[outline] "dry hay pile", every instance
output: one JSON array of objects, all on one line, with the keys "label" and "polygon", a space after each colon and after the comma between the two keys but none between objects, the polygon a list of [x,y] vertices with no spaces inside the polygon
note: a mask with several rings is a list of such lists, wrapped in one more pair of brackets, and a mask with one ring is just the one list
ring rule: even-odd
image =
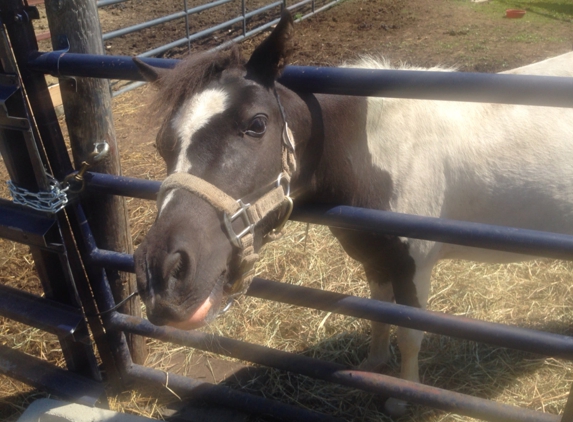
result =
[{"label": "dry hay pile", "polygon": [[[571,263],[539,259],[531,262],[505,265],[489,265],[455,261],[443,261],[435,268],[429,308],[441,312],[570,335],[573,319],[570,289]],[[428,384],[528,408],[556,413],[563,409],[573,377],[570,362],[429,334],[425,338],[420,359],[421,377]],[[205,330],[213,333],[347,365],[357,365],[367,354],[369,339],[369,322],[359,319],[250,298],[242,297],[230,311]],[[369,293],[362,268],[345,255],[326,227],[290,222],[283,238],[266,246],[257,270],[258,276],[278,281],[366,297]],[[381,414],[382,401],[374,395],[283,372],[261,368],[251,371],[249,377],[229,376],[225,382],[246,391],[357,421],[390,420]],[[64,366],[59,344],[55,336],[0,318],[0,343]],[[24,246],[0,239],[0,282],[40,294],[41,290],[31,257]],[[148,365],[167,371],[177,365],[179,373],[194,373],[200,355],[203,366],[229,359],[148,339],[149,351]],[[113,409],[160,418],[163,407],[177,399],[167,391],[160,395],[129,391],[111,398]],[[127,175],[160,180],[165,170],[150,141],[140,147],[122,151],[122,165]],[[44,394],[6,377],[0,377],[0,420],[13,420],[32,400]],[[128,199],[134,241],[138,245],[154,219],[155,205],[148,201]],[[411,413],[399,420],[405,421],[444,421],[469,419],[413,405]],[[139,112],[138,92],[115,99],[115,119],[128,118]],[[392,347],[395,358],[385,372],[396,376],[399,371],[399,352],[394,337]],[[6,198],[7,192],[3,185],[1,195]],[[221,377],[214,373],[214,378],[221,382]]]}]

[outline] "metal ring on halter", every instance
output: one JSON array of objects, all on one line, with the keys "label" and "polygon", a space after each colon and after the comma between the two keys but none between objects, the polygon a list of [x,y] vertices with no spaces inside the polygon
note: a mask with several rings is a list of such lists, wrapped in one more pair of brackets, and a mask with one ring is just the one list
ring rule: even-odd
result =
[{"label": "metal ring on halter", "polygon": [[233,304],[235,299],[234,297],[230,297],[227,302],[223,309],[219,312],[219,316],[224,314],[230,309]]},{"label": "metal ring on halter", "polygon": [[286,197],[290,197],[290,180],[288,180],[285,176],[283,172],[281,172],[278,177],[276,183],[276,187],[282,186],[280,185],[284,178],[284,180],[286,183],[285,187],[286,189],[285,195]]}]

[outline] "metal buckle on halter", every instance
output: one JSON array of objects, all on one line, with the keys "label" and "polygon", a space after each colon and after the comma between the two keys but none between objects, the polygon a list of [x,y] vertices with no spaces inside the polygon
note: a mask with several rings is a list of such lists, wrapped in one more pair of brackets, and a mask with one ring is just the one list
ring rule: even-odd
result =
[{"label": "metal buckle on halter", "polygon": [[[251,205],[250,203],[244,204],[241,199],[236,201],[241,208],[231,216],[226,213],[223,214],[223,218],[225,226],[232,244],[238,248],[242,248],[243,246],[241,240],[247,233],[251,233],[254,237],[254,232],[255,224],[251,221],[247,212],[246,212]],[[238,218],[241,217],[246,226],[246,228],[238,234],[236,234],[232,226],[232,222]]]},{"label": "metal buckle on halter", "polygon": [[[229,293],[226,299],[227,301],[225,305],[219,313],[219,315],[222,315],[228,311],[231,307],[237,297],[245,293],[250,285],[250,283],[254,277],[255,273],[254,268],[251,268],[240,277],[232,282],[229,288],[225,293]],[[246,280],[249,279],[247,286],[245,288]]]},{"label": "metal buckle on halter", "polygon": [[276,183],[276,187],[279,187],[284,184],[285,194],[284,202],[285,200],[287,207],[286,212],[281,220],[273,230],[273,234],[277,235],[280,233],[289,219],[294,207],[293,199],[290,196],[290,183],[289,179],[284,177],[284,173],[280,173],[277,179]]}]

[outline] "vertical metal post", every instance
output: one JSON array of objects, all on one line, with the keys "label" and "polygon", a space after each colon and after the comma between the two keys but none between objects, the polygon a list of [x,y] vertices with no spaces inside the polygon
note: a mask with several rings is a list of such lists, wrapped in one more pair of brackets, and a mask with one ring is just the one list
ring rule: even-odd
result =
[{"label": "vertical metal post", "polygon": [[[4,26],[0,24],[0,45],[1,67],[0,71],[3,75],[3,84],[9,83],[14,92],[10,99],[10,104],[6,106],[4,119],[5,123],[0,129],[0,150],[12,181],[19,186],[34,192],[47,189],[48,183],[44,168],[46,158],[37,144],[38,134],[30,116],[17,75],[17,67],[10,49]],[[47,297],[75,307],[80,307],[70,270],[64,254],[45,251],[34,247],[30,248],[43,289]],[[75,343],[70,337],[59,337],[68,369],[93,379],[100,380],[100,375],[94,353],[90,345]],[[13,15],[15,19],[6,27],[22,25],[17,17],[26,11],[17,7],[11,8],[2,6],[3,18]],[[19,122],[21,127],[11,127]],[[13,1],[12,6],[17,6]]]},{"label": "vertical metal post", "polygon": [[243,19],[242,23],[243,29],[243,36],[246,36],[247,29],[246,26],[246,7],[245,0],[241,0],[242,14]]},{"label": "vertical metal post", "polygon": [[190,32],[189,27],[189,20],[188,7],[187,0],[183,0],[185,15],[185,23],[186,35],[188,47],[188,51],[190,54],[191,50]]},{"label": "vertical metal post", "polygon": [[[51,100],[44,75],[29,71],[26,64],[31,53],[38,50],[32,25],[28,17],[28,9],[18,0],[4,0],[1,6],[2,17],[5,23],[20,74],[32,112],[22,117],[29,117],[33,114],[37,130],[35,139],[38,144],[38,150],[44,152],[45,166],[50,169],[56,179],[61,180],[73,170]],[[37,269],[47,294],[51,294],[53,299],[85,310],[90,316],[88,320],[109,380],[120,385],[122,368],[114,353],[118,346],[110,344],[100,318],[96,316],[97,308],[92,296],[83,261],[76,248],[74,234],[71,230],[66,214],[62,211],[56,215],[66,253],[60,256],[46,251],[33,251]],[[72,356],[67,360],[69,369],[99,379],[99,370],[91,347],[78,343],[67,344],[63,341],[62,346],[64,353]],[[20,177],[21,173],[34,171],[24,161],[28,156],[27,152],[11,153],[19,147],[15,141],[12,145],[6,148],[13,163],[12,167],[19,172],[10,175],[16,183],[28,189],[33,181],[31,176]],[[15,131],[10,130],[8,134],[14,136]],[[73,217],[74,209],[68,214]],[[81,299],[81,306],[78,300],[78,295]],[[21,146],[26,145],[20,141]]]},{"label": "vertical metal post", "polygon": [[572,384],[568,398],[567,402],[565,406],[563,414],[561,420],[561,422],[573,422],[573,384]]}]

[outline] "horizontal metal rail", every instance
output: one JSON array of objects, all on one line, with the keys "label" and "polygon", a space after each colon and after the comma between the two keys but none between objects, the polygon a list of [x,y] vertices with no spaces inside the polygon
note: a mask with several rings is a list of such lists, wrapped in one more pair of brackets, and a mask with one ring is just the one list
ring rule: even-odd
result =
[{"label": "horizontal metal rail", "polygon": [[126,2],[130,0],[100,0],[98,1],[97,2],[97,7],[103,7],[111,5]]},{"label": "horizontal metal rail", "polygon": [[[195,400],[208,402],[221,406],[232,408],[250,414],[265,416],[270,416],[274,419],[290,422],[294,421],[323,422],[342,422],[340,419],[301,408],[234,390],[232,388],[221,385],[215,385],[175,374],[169,372],[168,387],[182,397],[189,397]],[[126,370],[126,375],[133,380],[153,383],[157,385],[166,385],[166,372],[134,364]]]},{"label": "horizontal metal rail", "polygon": [[239,341],[195,331],[184,331],[169,327],[158,327],[143,319],[122,314],[114,313],[110,318],[108,325],[110,329],[128,332],[224,355],[291,372],[298,373],[314,378],[336,383],[374,393],[389,396],[432,407],[490,421],[515,421],[556,422],[560,420],[560,416],[520,408],[404,380],[380,374],[351,370],[342,365]]},{"label": "horizontal metal rail", "polygon": [[228,20],[220,24],[216,25],[204,30],[198,32],[191,35],[172,42],[145,52],[137,56],[142,58],[151,57],[163,53],[168,50],[179,46],[213,33],[220,30],[225,29],[233,25],[243,21],[243,17],[240,16],[235,18]]},{"label": "horizontal metal rail", "polygon": [[[528,255],[568,260],[573,260],[573,236],[565,234],[553,233],[524,229],[406,214],[346,206],[323,207],[311,206],[300,206],[295,204],[291,220],[320,224],[355,230],[366,230],[370,232],[483,248]],[[93,173],[86,173],[86,184],[88,191],[99,194],[113,194],[154,200],[162,182]]]},{"label": "horizontal metal rail", "polygon": [[401,305],[300,286],[293,285],[255,278],[247,292],[249,296],[360,318],[411,328],[462,339],[485,343],[506,348],[573,360],[573,337],[489,322]]},{"label": "horizontal metal rail", "polygon": [[123,28],[103,34],[102,39],[105,41],[155,26],[180,18],[207,10],[211,8],[231,2],[233,0],[219,0],[214,2],[199,6],[183,11],[148,21],[138,24]]},{"label": "horizontal metal rail", "polygon": [[294,209],[291,218],[296,221],[320,224],[336,227],[357,230],[367,230],[368,232],[399,236],[494,250],[541,257],[568,260],[573,260],[573,236],[571,235],[471,222],[421,216],[346,206],[322,207],[301,206]]},{"label": "horizontal metal rail", "polygon": [[0,237],[32,246],[36,246],[41,248],[58,252],[63,250],[58,226],[54,216],[44,212],[34,210],[27,206],[19,205],[4,199],[0,199]]},{"label": "horizontal metal rail", "polygon": [[100,398],[104,397],[105,391],[105,387],[103,383],[97,382],[51,364],[41,359],[37,358],[3,345],[0,345],[0,373],[8,376],[35,387],[43,390],[60,398],[88,406],[92,407],[96,405]]},{"label": "horizontal metal rail", "polygon": [[[486,343],[502,347],[573,360],[573,337],[476,320],[417,308],[304,287],[255,278],[245,295],[309,308],[411,328],[468,340]],[[133,255],[95,249],[90,254],[91,263],[106,268],[134,272]]]},{"label": "horizontal metal rail", "polygon": [[84,175],[84,179],[86,183],[86,187],[90,193],[100,195],[109,194],[151,200],[156,200],[159,189],[161,185],[161,181],[149,180],[91,172],[87,171]]},{"label": "horizontal metal rail", "polygon": [[[283,2],[277,2],[270,5],[267,5],[243,15],[237,17],[217,25],[211,27],[167,44],[163,46],[153,49],[139,55],[137,57],[151,57],[162,53],[168,50],[203,37],[241,22],[245,22],[245,19],[253,17],[266,11],[271,8],[279,6]],[[260,32],[273,23],[269,23],[256,29]],[[278,22],[278,19],[272,22]]]},{"label": "horizontal metal rail", "polygon": [[[565,107],[573,107],[573,78],[544,76],[423,71],[287,66],[279,80],[284,85],[294,90],[329,94],[371,96],[398,98],[429,99],[455,101],[504,103]],[[132,80],[143,80],[131,58],[127,56],[103,56],[53,52],[35,54],[28,63],[31,69],[40,72],[63,76],[77,76]],[[178,61],[171,59],[143,59],[151,65],[164,68],[173,68]]]},{"label": "horizontal metal rail", "polygon": [[0,315],[22,323],[56,335],[61,338],[65,338],[69,336],[75,341],[89,341],[89,336],[84,324],[84,318],[80,310],[72,308],[63,304],[16,289],[0,284]]},{"label": "horizontal metal rail", "polygon": [[[270,28],[278,23],[280,19],[276,19],[271,21],[252,30],[248,31],[244,34],[230,40],[214,48],[213,50],[220,50],[226,48],[231,45],[238,42],[251,37],[261,32]],[[323,6],[319,9],[315,10],[314,12],[310,12],[301,17],[295,20],[298,22],[308,18],[319,12],[328,9],[336,4],[341,0],[336,0]],[[303,0],[303,1],[294,5],[287,7],[291,12],[309,2],[312,2],[312,0]],[[265,6],[270,8],[273,5],[268,5],[270,6]],[[281,1],[276,3],[282,3]]]},{"label": "horizontal metal rail", "polygon": [[[253,36],[277,24],[281,20],[278,18],[265,24],[245,33],[245,34],[228,41],[214,48],[214,50],[221,50],[233,44]],[[295,21],[299,22],[308,18],[322,11],[329,9],[339,2],[341,0],[335,0],[327,4],[296,19]],[[305,0],[287,7],[287,9],[292,12],[308,3],[312,3],[314,0]],[[272,8],[275,3],[265,6],[265,8]],[[275,2],[279,4],[284,2]]]}]

